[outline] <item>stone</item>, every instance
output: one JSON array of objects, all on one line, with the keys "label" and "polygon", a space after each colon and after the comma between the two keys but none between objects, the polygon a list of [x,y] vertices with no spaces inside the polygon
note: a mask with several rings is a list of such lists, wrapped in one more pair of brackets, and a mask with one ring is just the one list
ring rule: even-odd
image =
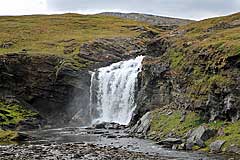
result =
[{"label": "stone", "polygon": [[227,152],[232,153],[240,154],[240,148],[234,144],[233,144],[227,148]]},{"label": "stone", "polygon": [[130,133],[144,135],[144,136],[147,135],[148,130],[149,130],[152,118],[151,112],[147,112],[132,128],[130,128]]},{"label": "stone", "polygon": [[121,125],[117,123],[111,122],[101,122],[103,123],[94,124],[92,127],[96,129],[115,129],[116,130],[123,129],[126,127],[123,125]]},{"label": "stone", "polygon": [[12,47],[14,44],[13,42],[5,42],[1,44],[0,47],[1,48],[7,49]]},{"label": "stone", "polygon": [[162,145],[168,148],[172,148],[173,146],[178,144],[182,144],[182,140],[177,138],[168,138],[159,142],[157,142],[158,145]]},{"label": "stone", "polygon": [[195,145],[196,145],[202,148],[206,146],[205,145],[204,142],[212,137],[216,135],[216,131],[208,128],[204,126],[201,126],[199,127],[194,130],[193,131],[188,137],[187,140],[187,149],[192,149],[190,148],[194,146]]},{"label": "stone", "polygon": [[19,141],[17,142],[21,141],[25,141],[30,139],[31,138],[30,135],[27,134],[22,132],[18,132],[16,137],[15,137],[12,139],[10,140],[15,141]]},{"label": "stone", "polygon": [[183,143],[177,146],[179,147],[176,149],[181,150],[185,150],[186,149],[186,145],[187,144]]},{"label": "stone", "polygon": [[184,122],[186,118],[186,114],[187,114],[185,110],[184,113],[183,111],[181,117],[180,122]]},{"label": "stone", "polygon": [[221,149],[225,142],[224,140],[218,140],[210,144],[210,148],[211,152],[217,152],[215,153],[220,152],[221,152]]}]

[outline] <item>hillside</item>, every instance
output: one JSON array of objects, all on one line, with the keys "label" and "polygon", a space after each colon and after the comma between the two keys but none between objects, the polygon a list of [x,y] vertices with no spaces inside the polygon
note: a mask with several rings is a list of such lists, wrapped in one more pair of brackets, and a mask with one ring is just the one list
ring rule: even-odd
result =
[{"label": "hillside", "polygon": [[193,20],[183,19],[177,18],[173,18],[160,16],[147,14],[135,13],[129,13],[111,12],[105,12],[100,14],[101,15],[105,15],[118,17],[122,18],[129,19],[142,22],[148,23],[152,25],[159,26],[163,26],[161,27],[168,26],[180,26],[188,24],[194,22]]},{"label": "hillside", "polygon": [[[204,150],[210,150],[210,144],[216,141],[215,146],[217,142],[222,142],[218,151],[222,150],[232,152],[238,152],[231,149],[240,147],[239,138],[239,126],[240,110],[239,106],[240,102],[240,85],[239,81],[240,69],[240,12],[232,15],[228,16],[209,19],[183,26],[177,30],[164,33],[154,40],[149,45],[151,49],[149,53],[154,55],[145,59],[143,72],[140,79],[142,85],[138,100],[138,113],[145,112],[156,109],[153,113],[153,120],[150,129],[149,136],[154,139],[175,138],[183,137],[184,145],[179,147],[186,147],[187,149]],[[207,131],[203,133],[210,134],[208,138],[195,140],[188,136],[195,133],[201,133],[197,128],[201,126],[210,129],[214,133],[214,137]],[[164,44],[166,50],[152,50],[152,48],[157,48],[159,43]],[[196,131],[192,132],[195,127]]]},{"label": "hillside", "polygon": [[81,45],[85,42],[100,38],[125,37],[131,37],[135,36],[139,34],[137,27],[143,28],[148,27],[148,24],[143,23],[114,17],[99,15],[90,15],[68,14],[62,15],[40,15],[28,16],[6,17],[0,17],[0,36],[0,53],[21,52],[21,51],[31,53],[50,53],[59,55],[79,53],[79,49]]}]

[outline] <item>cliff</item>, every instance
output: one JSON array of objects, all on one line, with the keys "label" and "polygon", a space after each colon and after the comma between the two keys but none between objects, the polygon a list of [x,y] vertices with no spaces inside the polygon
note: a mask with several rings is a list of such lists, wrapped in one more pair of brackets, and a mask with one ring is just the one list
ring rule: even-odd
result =
[{"label": "cliff", "polygon": [[[139,78],[140,82],[138,96],[138,108],[136,111],[135,122],[146,112],[154,110],[152,123],[150,127],[149,136],[154,139],[175,138],[183,138],[183,141],[187,140],[191,130],[200,126],[204,126],[214,130],[217,132],[211,139],[211,135],[200,144],[195,142],[190,148],[201,149],[201,148],[210,149],[208,145],[216,140],[220,140],[224,141],[224,146],[220,149],[231,152],[233,147],[239,147],[237,127],[239,123],[239,118],[240,110],[239,106],[240,102],[240,86],[239,82],[240,68],[240,41],[239,37],[240,25],[240,14],[238,13],[233,15],[205,20],[180,27],[176,30],[165,33],[154,39],[147,47],[150,51],[145,54],[151,53],[152,55],[146,57],[143,63],[143,71]],[[186,141],[180,148],[189,144]]]}]

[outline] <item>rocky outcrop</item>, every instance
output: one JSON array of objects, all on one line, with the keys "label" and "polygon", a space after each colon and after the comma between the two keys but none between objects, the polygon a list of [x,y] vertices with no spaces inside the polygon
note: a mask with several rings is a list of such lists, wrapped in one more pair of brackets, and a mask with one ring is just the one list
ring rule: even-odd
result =
[{"label": "rocky outcrop", "polygon": [[212,130],[204,126],[201,126],[191,132],[189,136],[187,138],[186,145],[186,149],[188,150],[192,150],[193,146],[196,145],[200,147],[200,148],[204,148],[206,146],[204,142],[212,137],[214,137],[216,135],[216,131],[214,130]]},{"label": "rocky outcrop", "polygon": [[[90,76],[87,71],[75,70],[69,67],[63,67],[64,60],[56,56],[42,56],[44,55],[35,56],[24,54],[9,54],[5,55],[0,55],[0,95],[3,99],[10,96],[13,96],[20,100],[25,102],[30,105],[39,112],[42,117],[45,117],[51,125],[52,124],[61,125],[69,121],[72,116],[78,109],[78,107],[86,107],[88,103],[90,80]],[[86,113],[82,114],[87,117]]]},{"label": "rocky outcrop", "polygon": [[109,12],[103,12],[105,13],[101,13],[101,15],[115,16],[123,18],[130,19],[134,20],[148,23],[152,25],[158,26],[163,29],[173,29],[177,27],[177,26],[189,24],[190,23],[195,21],[191,20],[183,19],[173,18],[165,17],[153,15],[144,14],[136,13],[127,13]]},{"label": "rocky outcrop", "polygon": [[[150,42],[147,43],[144,53],[148,56],[144,59],[142,72],[139,76],[139,85],[137,99],[138,106],[136,112],[136,118],[135,122],[147,112],[156,108],[160,108],[170,103],[174,102],[179,109],[184,110],[190,110],[199,113],[205,121],[225,120],[233,122],[239,120],[240,102],[240,87],[238,82],[240,78],[239,75],[239,51],[231,47],[227,50],[222,50],[216,46],[211,45],[205,47],[207,44],[202,45],[198,43],[203,40],[201,36],[206,32],[202,27],[197,28],[204,31],[200,31],[199,36],[189,39],[189,35],[193,34],[193,29],[190,24],[183,29],[178,29],[161,36],[153,38]],[[220,29],[215,29],[214,32],[221,33],[225,30],[229,32],[238,29],[238,24],[231,27],[223,27]],[[224,23],[231,25],[239,17],[239,13],[226,18]],[[204,24],[210,28],[216,26],[221,26],[222,22],[219,18],[218,21],[206,23]],[[210,34],[206,40],[213,39]],[[193,26],[198,27],[195,23]],[[227,40],[225,45],[228,44]]]},{"label": "rocky outcrop", "polygon": [[134,117],[133,116],[133,121],[137,120],[141,117],[147,112],[153,110],[157,108],[161,105],[162,106],[166,105],[172,102],[172,84],[171,80],[167,74],[169,73],[170,69],[170,68],[169,64],[160,62],[160,64],[156,63],[155,62],[154,58],[148,57],[144,59],[142,72],[139,75],[138,85],[137,106]]},{"label": "rocky outcrop", "polygon": [[[146,44],[145,54],[146,56],[143,62],[142,71],[138,77],[138,85],[136,99],[137,107],[132,122],[135,123],[146,113],[153,110],[160,114],[155,114],[154,121],[151,123],[149,137],[154,139],[163,141],[168,138],[180,138],[187,142],[177,146],[171,144],[170,146],[174,148],[186,149],[197,149],[206,147],[209,143],[204,143],[214,136],[214,140],[221,140],[224,138],[229,139],[223,144],[213,144],[212,150],[217,152],[223,148],[227,151],[231,143],[237,144],[232,148],[237,152],[239,143],[236,139],[236,128],[238,128],[240,117],[239,118],[240,107],[240,87],[239,82],[240,78],[239,51],[239,42],[235,42],[234,38],[239,29],[238,21],[240,16],[239,13],[225,17],[207,20],[192,24],[169,32],[154,38]],[[215,130],[222,130],[221,134],[213,134],[206,139],[198,138],[197,135],[188,137],[184,136],[188,131],[193,134],[194,132],[190,132],[192,128],[197,128],[195,132],[204,135],[209,130],[202,126],[209,128],[210,123]],[[157,115],[163,115],[162,121],[171,119],[170,125],[177,122],[181,127],[176,127],[180,130],[174,130],[172,126],[168,127],[163,125],[164,121],[159,124],[158,120],[162,120]],[[193,112],[198,115],[191,127],[186,125],[189,121],[185,123],[188,112]],[[172,110],[169,117],[164,117],[167,115],[161,112],[167,107]],[[218,127],[217,122],[223,123]],[[219,35],[217,40],[215,35]],[[180,118],[179,113],[182,113]],[[161,131],[158,127],[157,126],[161,127]]]},{"label": "rocky outcrop", "polygon": [[[132,58],[145,53],[147,44],[149,44],[150,40],[158,35],[158,33],[143,27],[137,37],[131,38],[113,38],[99,39],[82,44],[80,48],[80,52],[73,57],[69,58],[65,58],[54,55],[43,55],[45,54],[38,55],[23,53],[17,53],[5,54],[0,56],[0,95],[4,100],[7,97],[11,96],[15,97],[38,111],[42,117],[46,118],[49,124],[60,125],[67,124],[68,122],[79,125],[87,125],[90,121],[89,110],[88,106],[89,102],[89,94],[90,80],[91,76],[89,72],[90,71],[100,67],[106,66],[112,63]],[[77,113],[79,113],[77,121],[71,119]],[[25,123],[30,123],[26,121]]]},{"label": "rocky outcrop", "polygon": [[151,112],[147,112],[134,126],[129,129],[129,132],[134,135],[140,137],[145,137],[147,134],[150,128],[152,117]]},{"label": "rocky outcrop", "polygon": [[218,140],[210,144],[210,148],[211,152],[216,153],[221,152],[221,149],[224,144],[226,141],[222,140]]}]

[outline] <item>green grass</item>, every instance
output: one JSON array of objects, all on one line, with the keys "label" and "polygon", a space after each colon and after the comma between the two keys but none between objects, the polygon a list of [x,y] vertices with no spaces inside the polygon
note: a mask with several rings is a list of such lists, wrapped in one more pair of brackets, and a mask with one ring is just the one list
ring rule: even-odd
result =
[{"label": "green grass", "polygon": [[0,130],[0,145],[8,144],[12,144],[17,142],[14,142],[14,138],[16,138],[18,134],[16,133],[18,132],[12,131],[6,131]]},{"label": "green grass", "polygon": [[210,151],[209,147],[211,143],[217,140],[225,140],[226,142],[223,147],[222,150],[227,150],[228,147],[233,144],[239,147],[240,147],[240,121],[233,123],[222,121],[217,121],[208,123],[204,122],[198,114],[193,112],[188,112],[186,116],[186,118],[184,122],[180,122],[181,116],[181,112],[179,111],[174,111],[171,115],[167,115],[167,112],[162,112],[159,110],[155,110],[153,113],[153,117],[150,128],[149,132],[148,132],[151,137],[153,135],[161,139],[167,138],[167,135],[172,134],[170,135],[175,135],[178,137],[184,138],[188,131],[203,125],[215,130],[219,130],[221,127],[224,131],[224,135],[221,136],[217,135],[207,141],[206,142],[206,148],[200,148],[195,146],[194,150]]},{"label": "green grass", "polygon": [[0,17],[0,45],[9,43],[13,44],[8,48],[0,48],[0,53],[18,52],[24,49],[28,51],[28,53],[34,53],[55,54],[64,55],[64,50],[68,48],[73,50],[72,54],[79,53],[79,49],[81,44],[85,42],[93,40],[99,38],[126,37],[130,37],[138,35],[139,33],[128,28],[130,26],[139,26],[148,27],[148,25],[144,23],[108,16],[96,15],[63,14],[65,15],[40,15],[26,16],[4,17]]},{"label": "green grass", "polygon": [[[218,129],[222,127],[224,132],[224,135],[220,136],[216,136],[207,141],[208,146],[213,142],[217,140],[222,140],[226,141],[222,148],[223,151],[225,151],[227,150],[229,146],[234,145],[238,146],[240,149],[240,121],[238,121],[234,123],[228,123],[218,122],[223,124],[219,125],[220,126],[215,126],[216,129]],[[209,147],[207,147],[206,150],[209,150]]]},{"label": "green grass", "polygon": [[[4,126],[13,125],[13,126],[17,125],[20,121],[25,120],[31,117],[38,115],[38,113],[32,111],[25,108],[18,104],[9,103],[9,104],[5,102],[0,102],[0,126]],[[18,135],[17,131],[3,130],[0,129],[0,145],[3,144],[9,144],[16,143],[15,140],[15,139]]]},{"label": "green grass", "polygon": [[[229,16],[209,19],[198,22],[195,22],[185,26],[179,27],[179,32],[183,32],[181,36],[177,36],[169,39],[172,43],[172,47],[167,51],[168,59],[171,63],[171,67],[173,71],[178,75],[185,76],[188,84],[187,91],[188,97],[203,99],[207,96],[210,90],[210,86],[214,83],[221,88],[225,88],[236,84],[235,77],[240,74],[240,70],[236,70],[232,67],[229,68],[228,58],[232,56],[240,55],[240,26],[238,26],[227,28],[220,28],[212,30],[211,29],[223,23],[230,24],[236,20],[240,20],[240,13]],[[207,57],[202,58],[199,54],[207,55]],[[192,72],[185,74],[191,67]]]},{"label": "green grass", "polygon": [[202,122],[200,119],[200,118],[196,113],[192,112],[187,113],[186,118],[184,122],[180,122],[181,118],[181,112],[179,111],[174,111],[171,115],[167,115],[166,113],[159,112],[157,109],[153,114],[153,120],[152,120],[150,129],[149,134],[154,133],[156,133],[157,134],[159,138],[166,138],[166,136],[170,133],[172,133],[180,137],[183,137],[189,130],[194,128],[200,125]]},{"label": "green grass", "polygon": [[15,125],[21,121],[26,119],[30,117],[33,117],[37,115],[37,113],[29,110],[17,104],[8,104],[4,102],[0,102],[0,119],[1,117],[0,126],[15,124],[13,125]]}]

